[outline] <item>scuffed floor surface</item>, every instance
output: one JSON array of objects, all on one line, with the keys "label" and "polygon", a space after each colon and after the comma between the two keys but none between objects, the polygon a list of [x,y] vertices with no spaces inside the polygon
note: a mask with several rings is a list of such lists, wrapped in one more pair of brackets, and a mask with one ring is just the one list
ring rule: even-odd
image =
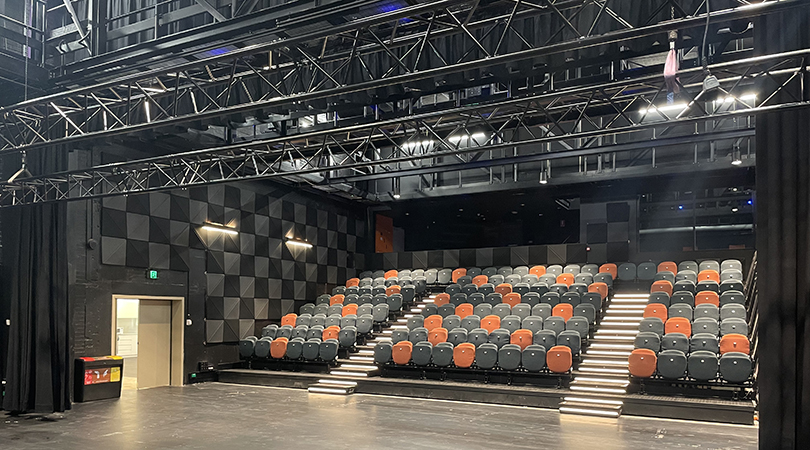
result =
[{"label": "scuffed floor surface", "polygon": [[31,417],[10,417],[0,411],[0,449],[92,449],[191,448],[246,449],[262,448],[397,449],[588,449],[599,450],[622,449],[756,449],[757,427],[626,417],[617,420],[564,415],[552,410],[363,395],[345,397],[310,394],[303,390],[209,383],[178,388],[159,388],[137,391],[124,391],[121,400],[78,404],[59,421],[50,422]]}]

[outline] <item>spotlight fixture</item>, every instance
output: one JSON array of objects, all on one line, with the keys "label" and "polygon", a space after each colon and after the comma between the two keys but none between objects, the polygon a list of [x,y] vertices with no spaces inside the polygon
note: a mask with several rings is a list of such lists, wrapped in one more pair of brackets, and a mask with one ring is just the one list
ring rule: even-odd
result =
[{"label": "spotlight fixture", "polygon": [[548,174],[545,168],[540,173],[539,183],[544,185],[548,183]]},{"label": "spotlight fixture", "polygon": [[393,189],[392,198],[396,200],[396,199],[400,199],[401,195],[400,188],[400,182],[399,178],[394,178],[393,181]]},{"label": "spotlight fixture", "polygon": [[738,207],[734,206],[736,207],[734,207],[730,210],[734,213],[738,212],[739,211]]},{"label": "spotlight fixture", "polygon": [[209,222],[204,224],[201,228],[207,231],[219,232],[232,235],[238,235],[238,231],[234,228],[220,224],[212,223]]},{"label": "spotlight fixture", "polygon": [[308,242],[288,237],[287,240],[287,244],[294,246],[305,248],[312,248],[312,244]]},{"label": "spotlight fixture", "polygon": [[741,153],[740,149],[738,148],[734,148],[732,152],[732,159],[731,164],[736,166],[742,164]]}]

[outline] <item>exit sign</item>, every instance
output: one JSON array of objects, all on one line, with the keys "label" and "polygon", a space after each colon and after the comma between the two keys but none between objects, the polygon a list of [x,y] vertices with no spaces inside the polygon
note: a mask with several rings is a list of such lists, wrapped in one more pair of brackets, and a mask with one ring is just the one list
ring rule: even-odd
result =
[{"label": "exit sign", "polygon": [[156,270],[148,270],[147,273],[147,278],[153,280],[158,279],[158,271]]}]

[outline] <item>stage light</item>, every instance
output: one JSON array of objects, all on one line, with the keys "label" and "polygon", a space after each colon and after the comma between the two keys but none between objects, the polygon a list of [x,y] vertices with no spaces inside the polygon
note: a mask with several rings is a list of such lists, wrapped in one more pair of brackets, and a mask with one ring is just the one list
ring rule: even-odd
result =
[{"label": "stage light", "polygon": [[740,149],[736,148],[732,151],[732,159],[731,164],[737,166],[735,165],[740,165],[742,164],[741,153]]},{"label": "stage light", "polygon": [[540,172],[540,176],[539,183],[544,185],[548,183],[548,175],[545,169],[544,169]]},{"label": "stage light", "polygon": [[664,105],[658,106],[651,106],[648,108],[643,108],[638,111],[642,114],[648,114],[652,112],[659,112],[681,111],[689,107],[686,103],[675,103],[673,104]]},{"label": "stage light", "polygon": [[238,231],[231,227],[219,224],[211,223],[207,223],[201,228],[207,231],[219,232],[232,235],[238,235]]},{"label": "stage light", "polygon": [[291,238],[287,238],[287,244],[294,246],[296,246],[306,248],[312,248],[312,244],[308,242]]},{"label": "stage light", "polygon": [[683,210],[684,209],[683,205],[679,205],[678,208],[679,210]]}]

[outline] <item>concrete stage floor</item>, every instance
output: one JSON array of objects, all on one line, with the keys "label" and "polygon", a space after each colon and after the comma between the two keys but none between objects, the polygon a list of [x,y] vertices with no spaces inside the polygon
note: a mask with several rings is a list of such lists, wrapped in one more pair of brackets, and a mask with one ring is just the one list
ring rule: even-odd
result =
[{"label": "concrete stage floor", "polygon": [[598,450],[687,448],[694,449],[756,449],[757,427],[634,417],[608,419],[563,415],[554,410],[356,394],[348,397],[310,394],[302,390],[213,383],[122,392],[122,399],[78,404],[61,420],[49,422],[36,417],[11,417],[0,411],[0,449],[138,449],[143,448],[224,449],[273,448],[386,449],[594,449]]}]

